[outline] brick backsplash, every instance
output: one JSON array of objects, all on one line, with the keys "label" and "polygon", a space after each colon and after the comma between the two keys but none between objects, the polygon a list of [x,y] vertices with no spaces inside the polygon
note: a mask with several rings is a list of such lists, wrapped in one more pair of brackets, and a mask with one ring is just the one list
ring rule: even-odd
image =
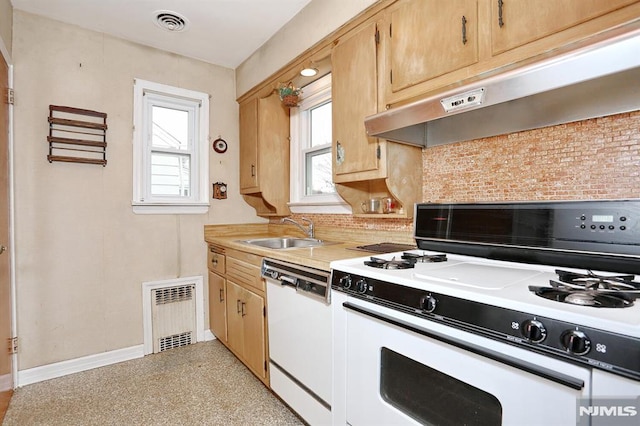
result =
[{"label": "brick backsplash", "polygon": [[[423,167],[423,202],[478,202],[501,201],[640,198],[640,111],[633,112],[510,134],[432,147],[422,151]],[[319,226],[397,231],[403,234],[412,232],[412,220],[359,218],[348,215],[305,215],[292,215],[293,219],[300,216],[309,217]]]}]

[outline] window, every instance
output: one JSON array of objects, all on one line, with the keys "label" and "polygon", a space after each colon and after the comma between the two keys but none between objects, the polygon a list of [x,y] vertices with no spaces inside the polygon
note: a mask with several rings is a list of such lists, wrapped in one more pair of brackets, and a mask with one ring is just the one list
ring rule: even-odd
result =
[{"label": "window", "polygon": [[303,99],[299,107],[291,110],[291,195],[290,209],[296,213],[351,213],[349,207],[339,196],[332,181],[332,114],[331,91],[331,76],[327,75],[303,88]]},{"label": "window", "polygon": [[208,131],[209,101],[208,94],[173,87],[136,79],[134,85],[134,140],[133,207],[135,213],[206,213],[208,209]]}]

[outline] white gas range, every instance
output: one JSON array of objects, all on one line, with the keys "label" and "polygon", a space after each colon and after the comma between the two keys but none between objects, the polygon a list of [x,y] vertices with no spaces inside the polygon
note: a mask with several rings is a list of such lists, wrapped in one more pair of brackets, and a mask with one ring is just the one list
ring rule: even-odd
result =
[{"label": "white gas range", "polygon": [[[416,206],[416,238],[419,247],[433,246],[454,251],[418,250],[332,262],[332,298],[334,330],[334,424],[533,424],[611,424],[611,420],[639,422],[640,416],[640,301],[635,301],[640,283],[632,275],[602,280],[577,265],[593,265],[603,269],[592,273],[608,277],[634,272],[640,260],[626,243],[640,216],[637,202],[548,203],[507,205],[423,205]],[[576,250],[575,239],[566,238],[566,227],[578,234],[586,229],[591,240],[580,247],[592,249],[606,239],[625,240],[624,248],[607,242],[617,252],[607,253]],[[429,236],[427,230],[435,223],[446,235]],[[570,272],[567,284],[556,275],[556,269]],[[536,245],[509,244],[520,237]],[[523,259],[524,254],[534,258],[534,263],[511,262]],[[510,234],[506,243],[497,236],[507,229]],[[455,221],[459,209],[464,224]],[[515,222],[524,223],[526,229],[521,232]],[[600,234],[600,224],[605,223],[605,233]],[[492,243],[484,245],[478,234]],[[565,235],[564,241],[557,243],[558,235]],[[611,264],[619,271],[601,267]],[[462,240],[463,231],[472,238]],[[624,292],[614,293],[619,284]],[[558,246],[569,243],[571,250]],[[561,265],[548,263],[555,258]],[[490,225],[479,225],[484,218]]]}]

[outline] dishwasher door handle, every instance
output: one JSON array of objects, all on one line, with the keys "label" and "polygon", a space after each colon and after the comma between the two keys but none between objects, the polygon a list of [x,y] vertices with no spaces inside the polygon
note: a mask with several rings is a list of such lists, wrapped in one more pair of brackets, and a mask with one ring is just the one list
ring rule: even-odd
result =
[{"label": "dishwasher door handle", "polygon": [[285,275],[281,275],[279,278],[281,285],[285,285],[290,286],[296,288],[298,279],[294,277],[290,277]]}]

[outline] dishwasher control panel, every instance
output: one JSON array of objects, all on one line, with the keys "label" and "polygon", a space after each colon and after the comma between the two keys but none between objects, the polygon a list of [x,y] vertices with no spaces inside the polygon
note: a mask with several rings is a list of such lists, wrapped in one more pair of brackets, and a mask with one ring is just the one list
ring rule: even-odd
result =
[{"label": "dishwasher control panel", "polygon": [[283,286],[290,286],[307,295],[322,299],[328,304],[330,301],[329,280],[330,272],[318,269],[272,259],[266,258],[262,262],[261,274],[264,279],[277,282]]}]

